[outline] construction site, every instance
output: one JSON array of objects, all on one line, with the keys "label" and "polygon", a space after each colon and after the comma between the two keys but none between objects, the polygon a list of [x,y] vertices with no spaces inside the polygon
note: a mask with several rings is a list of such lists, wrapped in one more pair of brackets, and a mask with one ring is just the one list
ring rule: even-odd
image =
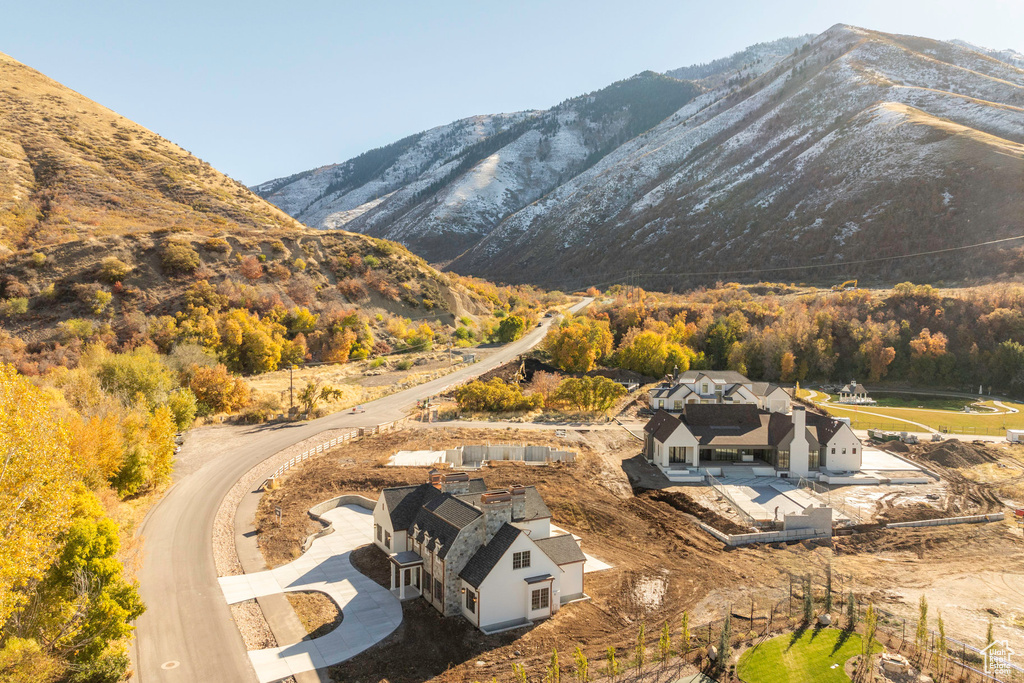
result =
[{"label": "construction site", "polygon": [[[781,617],[796,577],[810,576],[820,596],[827,571],[836,577],[835,592],[853,591],[861,608],[873,602],[895,623],[914,617],[922,593],[942,613],[951,636],[981,647],[990,621],[997,637],[1024,651],[1024,555],[1013,509],[1024,506],[1024,448],[949,441],[916,445],[886,444],[865,455],[864,481],[842,485],[764,477],[749,467],[727,467],[698,483],[673,482],[641,455],[638,438],[615,424],[561,428],[526,424],[522,428],[444,427],[442,423],[374,435],[312,458],[289,471],[262,499],[257,516],[258,543],[269,567],[279,566],[299,556],[306,538],[324,528],[306,512],[323,501],[348,493],[376,498],[384,487],[419,484],[432,468],[483,468],[489,486],[535,485],[550,509],[553,523],[579,537],[582,550],[610,567],[585,576],[589,601],[571,605],[533,626],[488,637],[413,600],[402,603],[404,621],[390,637],[331,670],[335,680],[391,681],[508,679],[512,662],[540,671],[553,649],[568,653],[579,644],[591,658],[600,658],[609,646],[627,654],[642,622],[656,641],[656,629],[665,621],[676,625],[685,611],[696,632],[731,613],[737,632],[789,628],[796,622]],[[387,587],[387,556],[370,545],[352,556],[360,571]],[[342,615],[328,609],[308,621],[310,629],[326,629]],[[515,457],[542,453],[534,463]],[[395,658],[392,648],[399,643],[404,656]]]}]

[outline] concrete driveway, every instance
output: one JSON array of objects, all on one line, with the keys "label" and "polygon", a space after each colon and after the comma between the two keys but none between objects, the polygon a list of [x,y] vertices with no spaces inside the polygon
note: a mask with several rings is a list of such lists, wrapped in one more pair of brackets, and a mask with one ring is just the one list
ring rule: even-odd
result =
[{"label": "concrete driveway", "polygon": [[343,662],[375,644],[393,632],[403,620],[400,602],[389,591],[356,570],[349,560],[350,552],[372,542],[372,511],[350,505],[330,510],[320,515],[333,525],[334,532],[315,540],[308,551],[292,562],[272,570],[220,578],[219,582],[228,604],[286,591],[318,591],[330,596],[342,611],[343,622],[326,636],[291,645],[248,652],[260,683],[267,683],[292,675]]}]

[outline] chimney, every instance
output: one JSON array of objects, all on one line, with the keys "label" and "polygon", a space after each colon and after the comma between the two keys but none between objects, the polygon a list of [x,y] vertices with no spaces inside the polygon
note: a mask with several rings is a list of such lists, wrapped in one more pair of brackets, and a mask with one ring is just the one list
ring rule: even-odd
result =
[{"label": "chimney", "polygon": [[442,492],[454,495],[465,494],[469,492],[469,475],[464,472],[458,472],[443,475],[439,487]]},{"label": "chimney", "polygon": [[511,496],[511,507],[512,517],[514,520],[521,521],[524,519],[526,512],[526,487],[521,485],[513,485],[510,490]]},{"label": "chimney", "polygon": [[794,405],[792,409],[793,437],[790,446],[790,471],[801,476],[806,476],[809,472],[809,445],[806,434],[806,411],[803,405]]},{"label": "chimney", "polygon": [[485,537],[483,542],[488,544],[503,524],[512,522],[512,493],[507,490],[497,490],[483,493],[480,499],[480,507],[483,513],[485,521],[484,531]]}]

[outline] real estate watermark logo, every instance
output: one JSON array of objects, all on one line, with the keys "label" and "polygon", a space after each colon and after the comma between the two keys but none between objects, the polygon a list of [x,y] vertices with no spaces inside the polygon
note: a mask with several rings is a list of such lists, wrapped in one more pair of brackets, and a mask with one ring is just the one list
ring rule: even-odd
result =
[{"label": "real estate watermark logo", "polygon": [[989,644],[982,652],[984,656],[984,672],[991,675],[1010,674],[1012,669],[1011,660],[1011,656],[1015,653],[1009,648],[1007,640],[998,640]]}]

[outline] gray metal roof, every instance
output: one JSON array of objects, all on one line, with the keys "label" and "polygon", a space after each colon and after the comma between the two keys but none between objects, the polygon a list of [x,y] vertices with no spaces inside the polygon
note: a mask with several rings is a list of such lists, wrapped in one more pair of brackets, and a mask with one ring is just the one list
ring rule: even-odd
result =
[{"label": "gray metal roof", "polygon": [[[533,485],[525,488],[525,512],[521,517],[513,515],[512,520],[516,522],[529,521],[539,519],[551,518],[551,514],[542,497]],[[455,497],[475,507],[480,508],[481,493],[472,493],[468,494],[462,494]]]},{"label": "gray metal roof", "polygon": [[498,563],[521,533],[520,529],[506,523],[499,529],[490,542],[480,547],[460,573],[460,577],[473,587],[478,588],[490,572]]}]

